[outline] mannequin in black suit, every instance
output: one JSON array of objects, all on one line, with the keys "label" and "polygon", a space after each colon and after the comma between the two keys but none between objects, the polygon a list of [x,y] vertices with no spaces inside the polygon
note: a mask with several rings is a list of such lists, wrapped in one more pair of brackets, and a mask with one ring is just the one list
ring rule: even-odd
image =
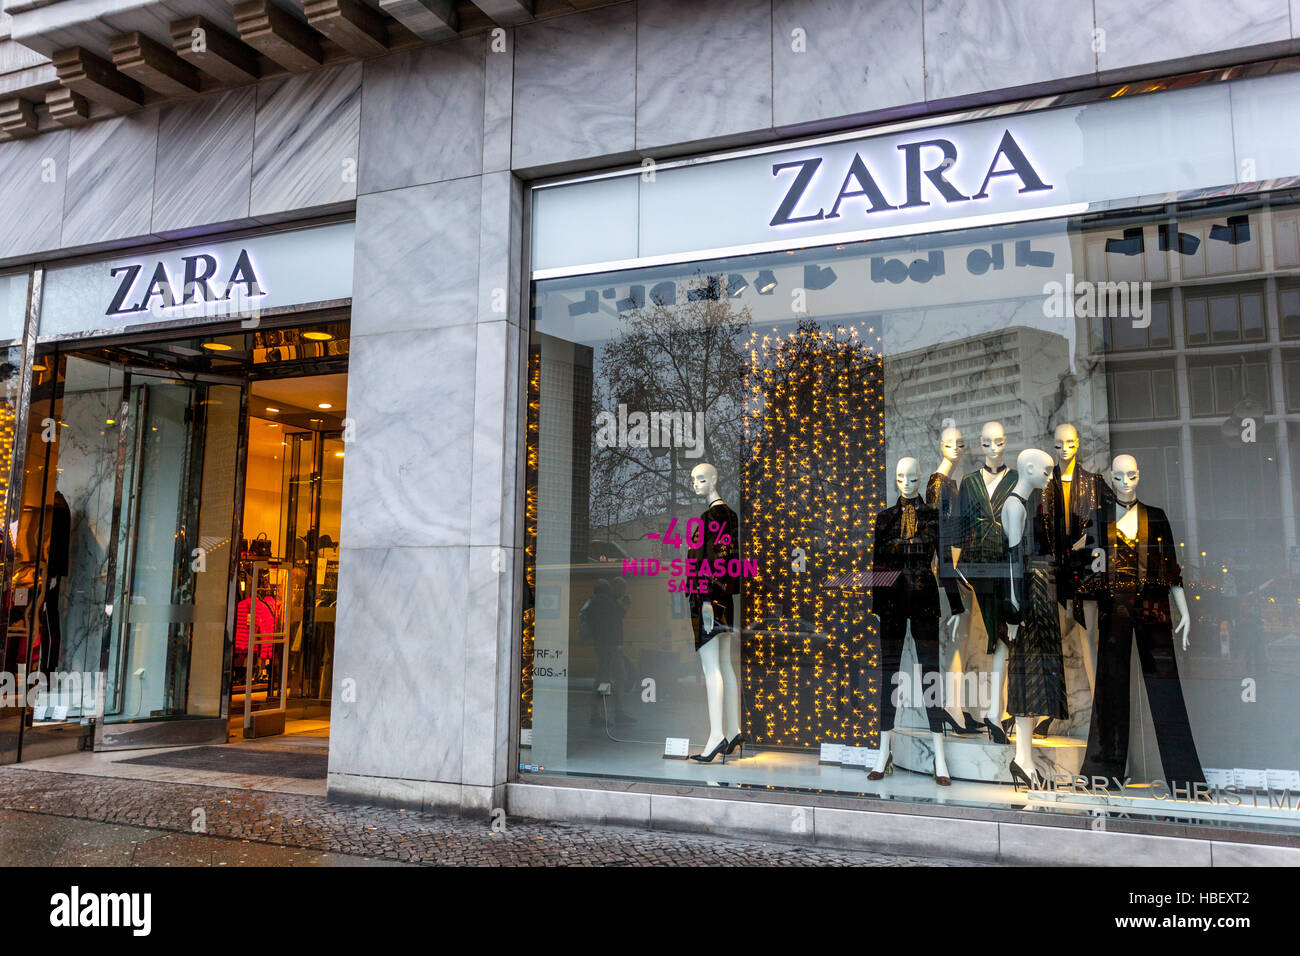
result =
[{"label": "mannequin in black suit", "polygon": [[[1095,695],[1088,747],[1081,775],[1124,779],[1127,766],[1130,713],[1130,663],[1132,643],[1136,641],[1166,782],[1183,788],[1205,779],[1191,730],[1177,669],[1173,639],[1178,635],[1186,651],[1190,621],[1172,530],[1163,509],[1138,502],[1136,489],[1140,475],[1134,457],[1120,454],[1112,463],[1111,482],[1115,497],[1102,530],[1106,551],[1106,593],[1099,603],[1099,643]],[[1180,619],[1176,626],[1170,618],[1171,601]]]},{"label": "mannequin in black suit", "polygon": [[[1108,507],[1114,495],[1101,475],[1087,471],[1078,460],[1079,436],[1074,425],[1061,424],[1054,431],[1054,451],[1057,464],[1042,497],[1042,511],[1057,562],[1056,578],[1060,615],[1060,630],[1064,641],[1080,641],[1079,650],[1090,694],[1094,692],[1098,610],[1097,600],[1105,590],[1104,573],[1094,569],[1105,543],[1098,539],[1098,530],[1104,523],[1103,507]],[[1036,732],[1045,732],[1050,720],[1044,720]],[[1082,626],[1077,632],[1074,623]]]},{"label": "mannequin in black suit", "polygon": [[[879,513],[874,523],[872,607],[880,622],[881,671],[880,745],[876,764],[868,779],[880,780],[889,769],[890,747],[898,703],[925,704],[934,752],[934,777],[939,786],[950,785],[943,745],[942,675],[939,662],[939,590],[932,567],[938,556],[939,514],[920,497],[920,464],[911,457],[899,460],[896,470],[896,485],[899,496],[895,504]],[[917,687],[912,675],[901,673],[901,653],[909,629],[914,642],[921,686]],[[949,577],[944,583],[954,615],[960,613],[963,605],[954,580]],[[917,690],[924,700],[915,700]]]}]

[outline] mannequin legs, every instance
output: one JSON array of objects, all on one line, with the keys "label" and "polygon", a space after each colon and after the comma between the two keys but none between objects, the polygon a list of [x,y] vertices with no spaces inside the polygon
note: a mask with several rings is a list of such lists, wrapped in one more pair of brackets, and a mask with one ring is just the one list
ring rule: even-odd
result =
[{"label": "mannequin legs", "polygon": [[[934,769],[936,777],[951,777],[946,762],[944,747],[944,735],[940,733],[931,733],[931,738],[934,751]],[[872,769],[878,773],[884,773],[891,752],[892,730],[881,731],[879,748],[877,760]]]},{"label": "mannequin legs", "polygon": [[1098,642],[1098,603],[1094,601],[1083,601],[1085,624],[1083,635],[1083,661],[1089,685],[1090,691],[1095,695],[1096,683],[1096,665]]},{"label": "mannequin legs", "polygon": [[1003,684],[1009,653],[1008,645],[1004,642],[999,641],[993,654],[990,675],[990,704],[985,716],[993,724],[999,724],[1003,708]]},{"label": "mannequin legs", "polygon": [[698,650],[704,675],[710,728],[709,736],[704,745],[703,752],[708,753],[724,739],[724,735],[729,739],[740,733],[739,718],[739,706],[736,677],[731,659],[730,634],[719,634]]},{"label": "mannequin legs", "polygon": [[712,643],[718,643],[719,661],[723,684],[723,731],[729,740],[733,739],[741,733],[738,685],[731,653],[731,633],[717,635]]},{"label": "mannequin legs", "polygon": [[931,737],[934,753],[934,772],[937,777],[951,777],[946,762],[944,747],[944,735],[941,733],[935,733],[931,732]]},{"label": "mannequin legs", "polygon": [[965,643],[969,633],[969,614],[964,614],[959,617],[956,638],[945,644],[947,658],[944,669],[945,693],[945,709],[959,725],[964,726],[964,712],[967,708],[964,668],[965,660]]},{"label": "mannequin legs", "polygon": [[878,773],[884,773],[890,753],[892,731],[881,731],[877,762],[872,769]]},{"label": "mannequin legs", "polygon": [[1018,715],[1015,719],[1016,733],[1015,748],[1016,752],[1015,759],[1016,763],[1031,776],[1034,772],[1033,759],[1033,732],[1038,718]]}]

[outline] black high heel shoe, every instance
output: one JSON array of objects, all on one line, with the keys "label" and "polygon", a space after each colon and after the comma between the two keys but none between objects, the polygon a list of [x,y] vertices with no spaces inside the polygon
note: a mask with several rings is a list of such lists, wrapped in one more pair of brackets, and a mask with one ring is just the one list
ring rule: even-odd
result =
[{"label": "black high heel shoe", "polygon": [[977,722],[973,716],[968,712],[963,711],[963,716],[965,723],[966,732],[973,735],[977,735],[983,732],[983,727],[981,723]]},{"label": "black high heel shoe", "polygon": [[1021,767],[1012,759],[1009,769],[1013,784],[1018,792],[1022,781],[1026,790],[1033,789],[1033,783]]},{"label": "black high heel shoe", "polygon": [[1045,737],[1049,735],[1049,728],[1054,718],[1048,717],[1038,723],[1034,729],[1033,734],[1036,737]]},{"label": "black high heel shoe", "polygon": [[727,745],[725,752],[725,756],[729,756],[739,748],[740,753],[737,759],[743,759],[743,745],[747,742],[744,733],[738,733]]},{"label": "black high heel shoe", "polygon": [[991,741],[997,744],[1009,745],[1010,741],[1006,734],[1001,727],[994,723],[986,717],[983,723],[986,730]]},{"label": "black high heel shoe", "polygon": [[721,742],[706,755],[702,754],[690,755],[689,759],[702,763],[711,763],[716,756],[722,753],[722,762],[725,766],[726,758],[726,754],[722,752],[728,744],[728,740],[724,737]]},{"label": "black high heel shoe", "polygon": [[945,734],[948,727],[951,727],[954,734],[963,736],[975,734],[979,734],[981,731],[977,726],[973,731],[968,724],[965,728],[960,724],[945,710],[940,709],[940,713],[942,722],[945,728]]}]

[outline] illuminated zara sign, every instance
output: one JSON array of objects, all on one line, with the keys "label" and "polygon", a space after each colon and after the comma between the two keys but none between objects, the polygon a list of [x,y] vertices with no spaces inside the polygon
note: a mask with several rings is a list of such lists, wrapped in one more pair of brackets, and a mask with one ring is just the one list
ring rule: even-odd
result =
[{"label": "illuminated zara sign", "polygon": [[117,316],[146,312],[165,315],[166,311],[179,307],[191,307],[201,303],[230,302],[233,296],[246,302],[267,295],[260,282],[248,249],[240,247],[227,274],[216,254],[204,252],[176,256],[174,260],[166,258],[106,266],[109,274],[117,280],[116,288],[104,315]]},{"label": "illuminated zara sign", "polygon": [[235,239],[213,238],[197,244],[121,252],[111,258],[50,267],[46,274],[40,310],[40,339],[103,334],[130,327],[161,323],[201,324],[238,319],[242,324],[281,309],[341,305],[352,296],[354,222],[341,222],[319,226],[277,230]]},{"label": "illuminated zara sign", "polygon": [[[1053,186],[1045,182],[1009,129],[1005,129],[991,157],[977,166],[963,160],[953,139],[936,138],[900,143],[898,162],[902,167],[904,188],[900,194],[888,195],[860,152],[854,152],[843,168],[823,170],[826,158],[819,155],[771,164],[771,174],[786,185],[768,225],[781,226],[840,218],[845,213],[869,214],[930,206],[932,200],[944,206],[989,198],[990,183],[1003,177],[1015,177],[1020,194],[1051,191]],[[829,183],[840,183],[834,195],[817,188]]]}]

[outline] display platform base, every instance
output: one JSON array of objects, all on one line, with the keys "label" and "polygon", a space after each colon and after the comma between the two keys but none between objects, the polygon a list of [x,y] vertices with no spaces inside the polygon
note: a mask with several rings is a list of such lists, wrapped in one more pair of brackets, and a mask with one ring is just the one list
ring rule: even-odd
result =
[{"label": "display platform base", "polygon": [[[950,775],[953,779],[1000,783],[1012,783],[1009,767],[1015,756],[1014,737],[1011,745],[994,744],[986,736],[958,736],[949,734],[944,741],[944,752]],[[1034,738],[1035,768],[1044,775],[1058,774],[1075,775],[1081,769],[1086,749],[1086,740],[1074,737],[1049,736]],[[927,775],[932,773],[934,762],[933,744],[929,730],[912,728],[895,729],[891,739],[891,749],[896,767]]]}]

